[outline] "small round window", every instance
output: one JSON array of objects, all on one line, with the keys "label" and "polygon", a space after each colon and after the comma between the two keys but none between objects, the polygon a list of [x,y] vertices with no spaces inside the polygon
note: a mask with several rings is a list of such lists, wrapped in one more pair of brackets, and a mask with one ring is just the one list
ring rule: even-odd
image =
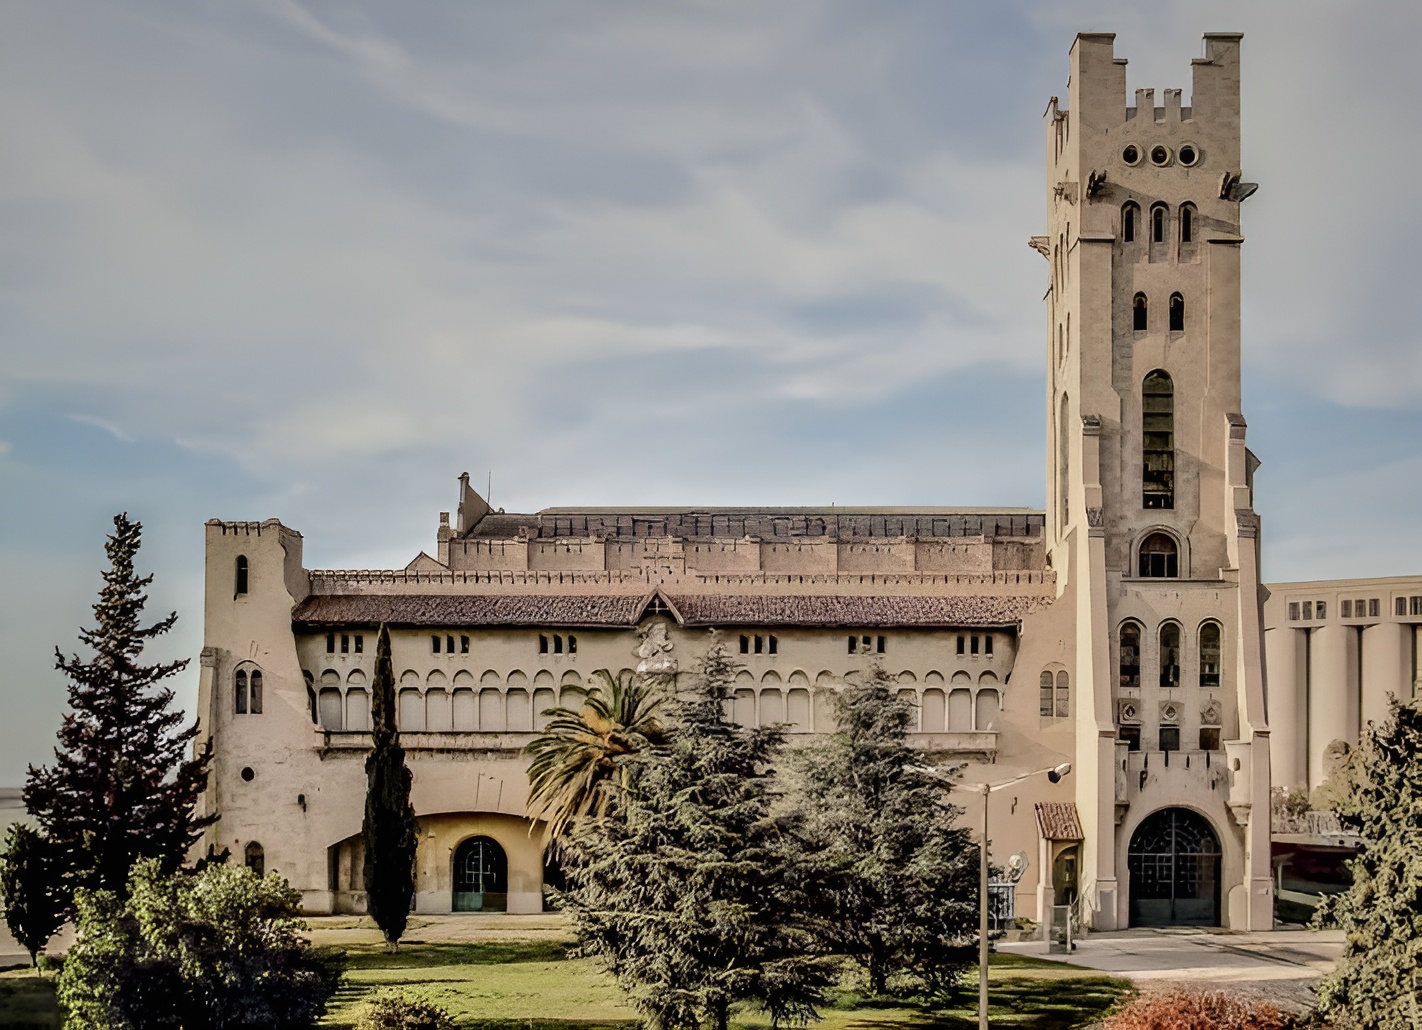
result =
[{"label": "small round window", "polygon": [[242,779],[247,782],[251,782],[254,778],[255,774],[253,769],[250,767],[243,767],[240,773]]},{"label": "small round window", "polygon": [[1123,149],[1121,155],[1123,161],[1128,165],[1134,165],[1138,164],[1141,158],[1140,148],[1133,144],[1128,144]]},{"label": "small round window", "polygon": [[1150,152],[1150,160],[1157,166],[1164,166],[1168,164],[1170,160],[1171,154],[1169,149],[1163,145],[1155,145]]},{"label": "small round window", "polygon": [[1199,153],[1196,147],[1191,144],[1183,144],[1178,151],[1178,158],[1181,164],[1187,167],[1191,167],[1198,163],[1199,157]]}]

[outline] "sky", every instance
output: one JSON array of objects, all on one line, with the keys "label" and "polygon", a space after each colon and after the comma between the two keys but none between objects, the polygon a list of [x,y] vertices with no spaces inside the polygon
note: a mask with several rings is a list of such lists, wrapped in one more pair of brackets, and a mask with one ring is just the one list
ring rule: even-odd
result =
[{"label": "sky", "polygon": [[[0,786],[48,758],[67,692],[53,659],[89,620],[113,514],[125,510],[146,527],[140,567],[155,574],[150,613],[181,615],[154,655],[195,657],[201,646],[202,522],[276,517],[303,533],[308,567],[401,567],[433,540],[464,470],[509,511],[563,504],[1042,504],[1046,264],[1025,242],[1045,225],[1043,109],[1064,87],[1074,32],[1115,30],[1131,88],[1185,88],[1204,31],[1243,31],[1243,176],[1262,185],[1244,207],[1244,372],[1267,580],[1422,573],[1422,360],[1413,269],[1422,213],[1419,197],[1422,4],[1314,2],[731,2],[370,2],[366,0],[6,0],[0,7],[0,662]],[[180,704],[193,705],[197,662],[175,682]]]}]

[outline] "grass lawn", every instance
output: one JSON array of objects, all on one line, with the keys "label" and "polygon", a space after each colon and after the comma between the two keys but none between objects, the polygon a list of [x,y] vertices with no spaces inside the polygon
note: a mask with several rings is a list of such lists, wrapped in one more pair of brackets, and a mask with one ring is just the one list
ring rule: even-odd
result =
[{"label": "grass lawn", "polygon": [[[350,960],[345,986],[334,1000],[326,1025],[340,1029],[352,1025],[366,997],[384,988],[399,988],[447,1007],[462,1026],[484,1030],[590,1030],[603,1027],[630,1028],[638,1023],[637,1014],[625,1005],[613,981],[588,961],[566,957],[566,940],[558,933],[542,932],[522,941],[500,929],[491,940],[480,925],[432,922],[423,927],[412,925],[411,939],[394,956],[386,953],[369,927],[320,925],[318,920],[313,937],[329,947],[338,939]],[[1127,981],[1037,959],[999,953],[989,967],[993,1027],[1065,1030],[1094,1022],[1131,988]],[[822,1030],[970,1030],[976,1026],[976,981],[971,970],[960,1001],[948,1008],[866,1001],[847,991],[822,1012]],[[52,983],[19,970],[0,974],[0,1028],[57,1028]],[[768,1019],[746,1010],[733,1016],[733,1025],[744,1030],[769,1028]]]}]

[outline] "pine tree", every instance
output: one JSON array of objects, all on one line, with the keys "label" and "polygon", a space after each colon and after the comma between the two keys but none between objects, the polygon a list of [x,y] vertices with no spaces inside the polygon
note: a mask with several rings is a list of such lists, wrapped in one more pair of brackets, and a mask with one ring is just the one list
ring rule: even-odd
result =
[{"label": "pine tree", "polygon": [[365,848],[364,873],[368,911],[382,931],[388,947],[394,951],[405,930],[414,891],[414,869],[417,841],[417,825],[410,801],[411,776],[399,738],[395,714],[396,699],[389,631],[382,625],[379,635],[373,681],[373,750],[366,760],[367,790],[363,828]]},{"label": "pine tree", "polygon": [[198,731],[197,723],[182,729],[183,713],[172,706],[174,694],[163,682],[186,667],[187,659],[143,665],[142,652],[147,644],[171,630],[177,619],[176,612],[145,628],[140,624],[152,576],[138,577],[133,563],[141,542],[141,524],[117,515],[105,548],[110,562],[95,610],[96,628],[80,630],[80,641],[95,653],[90,661],[56,652],[56,667],[69,678],[69,713],[63,718],[53,766],[30,767],[23,800],[56,853],[66,905],[77,888],[106,889],[124,897],[130,868],[141,858],[155,858],[166,873],[176,870],[203,831],[217,816],[195,816],[195,804],[206,788],[211,741],[193,758],[185,758]]},{"label": "pine tree", "polygon": [[1361,747],[1354,752],[1352,793],[1338,802],[1339,818],[1360,832],[1360,852],[1350,864],[1352,884],[1346,892],[1326,898],[1319,908],[1315,923],[1340,926],[1346,933],[1344,951],[1332,974],[1323,980],[1317,989],[1322,1014],[1339,1026],[1369,1027],[1375,1030],[1411,1030],[1417,1026],[1422,1007],[1422,860],[1422,727],[1422,700],[1403,705],[1393,698],[1389,718],[1380,726],[1370,725]]},{"label": "pine tree", "polygon": [[3,902],[5,920],[13,936],[28,952],[33,966],[37,966],[37,956],[64,921],[62,892],[52,846],[30,826],[18,822],[11,825],[7,834],[4,851],[0,856],[0,898]]},{"label": "pine tree", "polygon": [[915,706],[898,697],[898,682],[877,666],[862,685],[849,687],[835,699],[840,729],[825,742],[805,748],[796,755],[794,802],[806,814],[804,832],[813,849],[841,880],[828,897],[834,904],[827,935],[834,949],[852,957],[864,970],[872,993],[885,994],[893,974],[909,973],[933,994],[946,990],[973,959],[971,943],[976,938],[978,854],[966,830],[953,827],[962,810],[946,803],[943,782],[919,772],[925,757],[906,741]]},{"label": "pine tree", "polygon": [[745,730],[725,718],[736,668],[724,646],[717,642],[703,659],[691,694],[672,703],[668,743],[642,752],[627,765],[630,774],[603,816],[578,820],[565,848],[570,889],[563,895],[584,951],[601,959],[633,1003],[658,1030],[726,1030],[732,1004],[747,1000],[769,1014],[774,1025],[810,1020],[833,976],[833,960],[812,954],[815,928],[807,914],[813,892],[790,818],[776,813],[775,781],[769,767],[783,746],[780,730]]}]

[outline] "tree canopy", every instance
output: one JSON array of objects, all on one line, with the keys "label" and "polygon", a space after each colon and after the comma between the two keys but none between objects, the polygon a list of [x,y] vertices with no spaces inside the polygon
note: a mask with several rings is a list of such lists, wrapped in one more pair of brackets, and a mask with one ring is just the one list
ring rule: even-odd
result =
[{"label": "tree canopy", "polygon": [[103,573],[104,584],[94,608],[96,626],[79,632],[80,641],[94,653],[89,660],[56,651],[56,666],[69,680],[69,712],[63,717],[53,765],[29,768],[23,799],[53,850],[66,901],[77,888],[104,889],[121,896],[127,891],[129,869],[140,859],[156,859],[165,873],[178,869],[192,845],[217,816],[196,816],[195,805],[206,788],[211,745],[208,741],[195,757],[188,757],[198,724],[182,727],[183,713],[173,706],[174,693],[164,682],[187,666],[187,659],[147,664],[142,660],[145,647],[174,628],[176,613],[144,627],[142,620],[152,576],[140,577],[134,567],[141,540],[141,524],[120,513],[105,547],[111,565]]},{"label": "tree canopy", "polygon": [[414,890],[414,867],[417,843],[417,825],[410,799],[412,777],[400,745],[395,712],[396,697],[388,627],[380,627],[372,682],[373,749],[366,761],[367,791],[362,831],[365,845],[363,873],[369,912],[391,948],[397,947],[406,927]]},{"label": "tree canopy", "polygon": [[7,830],[4,852],[0,856],[0,898],[3,902],[5,920],[13,936],[29,953],[32,965],[37,965],[38,955],[64,921],[64,898],[53,848],[46,839],[27,824],[15,822]]}]

